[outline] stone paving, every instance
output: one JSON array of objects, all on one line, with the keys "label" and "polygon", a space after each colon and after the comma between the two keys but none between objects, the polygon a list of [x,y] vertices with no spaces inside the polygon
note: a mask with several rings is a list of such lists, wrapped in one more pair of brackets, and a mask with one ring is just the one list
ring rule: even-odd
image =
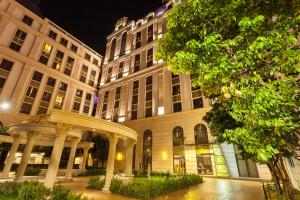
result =
[{"label": "stone paving", "polygon": [[[261,182],[251,181],[238,180],[224,179],[208,178],[204,178],[204,183],[197,186],[192,187],[188,189],[182,190],[165,195],[158,198],[155,200],[264,200],[264,196]],[[64,183],[62,184],[73,191],[78,193],[82,193],[86,196],[95,200],[131,200],[131,198],[124,197],[119,195],[103,193],[99,191],[84,188],[87,186],[89,178],[87,177],[81,177],[79,178],[74,178],[73,182]]]}]

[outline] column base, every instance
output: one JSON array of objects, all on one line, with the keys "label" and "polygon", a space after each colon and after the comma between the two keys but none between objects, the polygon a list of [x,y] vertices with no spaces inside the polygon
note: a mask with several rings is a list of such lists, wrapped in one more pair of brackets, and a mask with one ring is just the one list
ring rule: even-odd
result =
[{"label": "column base", "polygon": [[102,192],[105,193],[111,193],[109,189],[110,188],[104,187],[103,186]]}]

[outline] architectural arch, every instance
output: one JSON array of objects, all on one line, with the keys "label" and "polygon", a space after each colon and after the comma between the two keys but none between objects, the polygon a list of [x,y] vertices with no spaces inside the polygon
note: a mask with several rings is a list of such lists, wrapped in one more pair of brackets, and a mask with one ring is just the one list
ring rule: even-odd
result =
[{"label": "architectural arch", "polygon": [[197,124],[194,128],[195,143],[196,145],[207,144],[209,143],[208,134],[206,126],[203,124]]},{"label": "architectural arch", "polygon": [[148,170],[148,166],[150,165],[150,170],[152,167],[152,135],[152,131],[148,129],[144,132],[143,137],[143,170],[146,171]]}]

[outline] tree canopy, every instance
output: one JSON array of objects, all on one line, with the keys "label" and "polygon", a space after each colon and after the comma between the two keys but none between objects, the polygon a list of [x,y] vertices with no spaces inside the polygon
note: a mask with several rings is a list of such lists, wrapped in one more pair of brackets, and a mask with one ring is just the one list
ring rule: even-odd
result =
[{"label": "tree canopy", "polygon": [[[278,166],[283,156],[291,156],[298,142],[300,123],[300,96],[299,92],[300,80],[300,38],[300,0],[186,0],[174,7],[167,16],[167,32],[159,42],[159,51],[156,55],[157,59],[163,59],[169,69],[175,73],[197,74],[198,78],[193,82],[193,86],[200,86],[204,95],[215,100],[212,110],[205,117],[212,131],[216,136],[218,141],[226,141],[237,145],[245,156],[257,162]],[[287,176],[286,173],[277,175]]]}]

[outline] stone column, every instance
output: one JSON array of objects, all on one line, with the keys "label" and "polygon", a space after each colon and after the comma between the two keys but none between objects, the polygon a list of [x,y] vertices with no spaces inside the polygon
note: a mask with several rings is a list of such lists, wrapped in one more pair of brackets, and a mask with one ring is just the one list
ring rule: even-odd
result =
[{"label": "stone column", "polygon": [[109,151],[107,164],[105,180],[105,184],[103,188],[104,193],[105,192],[109,192],[109,188],[110,186],[111,180],[113,177],[114,168],[115,162],[116,151],[116,147],[118,139],[119,138],[115,135],[113,135],[109,137]]},{"label": "stone column", "polygon": [[34,146],[35,141],[36,137],[37,136],[33,133],[28,133],[27,136],[27,142],[25,146],[25,147],[20,164],[19,165],[15,178],[15,181],[19,181],[23,176],[25,172],[28,162],[30,158],[31,153]]},{"label": "stone column", "polygon": [[77,146],[80,140],[80,138],[76,138],[72,143],[72,145],[70,153],[67,167],[67,171],[65,177],[67,179],[71,179],[72,177],[73,166],[75,158]]},{"label": "stone column", "polygon": [[11,167],[14,161],[16,152],[17,152],[20,142],[20,140],[19,136],[14,136],[13,139],[13,143],[9,152],[9,154],[6,160],[5,166],[2,173],[2,178],[7,178],[9,177],[9,173],[11,169]]},{"label": "stone column", "polygon": [[126,153],[126,157],[125,168],[124,172],[126,175],[127,176],[133,176],[132,170],[133,158],[133,152],[134,142],[132,140],[128,139],[125,141]]},{"label": "stone column", "polygon": [[80,171],[80,173],[84,173],[86,170],[86,164],[88,157],[88,152],[90,148],[91,147],[84,147],[83,150],[84,152],[82,162],[81,162],[79,167]]},{"label": "stone column", "polygon": [[57,174],[59,168],[59,164],[61,159],[61,155],[64,147],[65,140],[67,136],[67,134],[71,128],[71,126],[60,124],[58,124],[56,128],[56,131],[57,133],[52,152],[50,161],[45,179],[44,185],[48,188],[52,188],[56,180]]}]

